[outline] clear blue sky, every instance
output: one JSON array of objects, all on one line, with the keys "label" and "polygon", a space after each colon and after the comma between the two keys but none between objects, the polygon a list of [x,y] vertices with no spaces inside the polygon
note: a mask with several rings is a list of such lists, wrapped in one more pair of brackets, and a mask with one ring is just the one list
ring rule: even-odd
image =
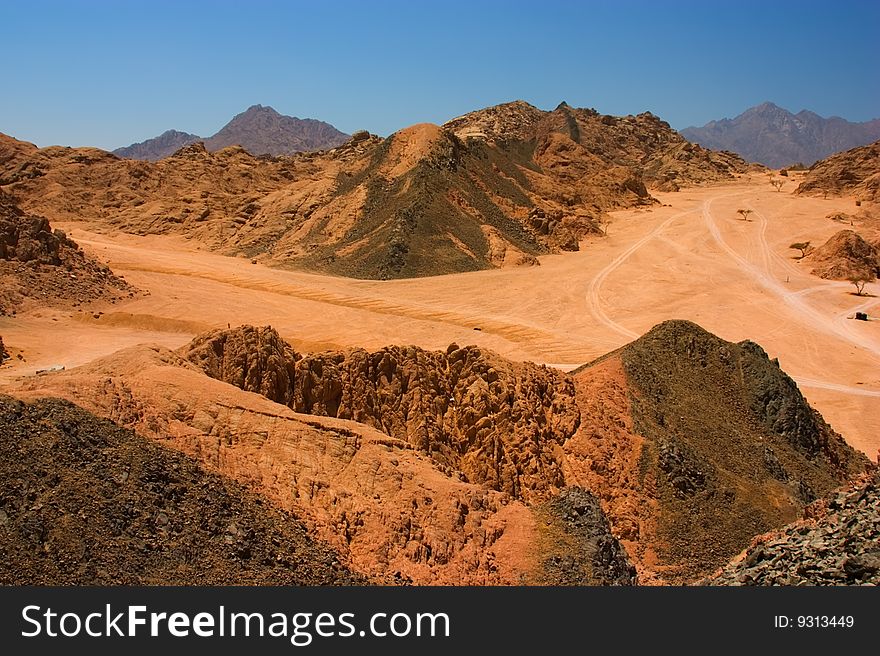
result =
[{"label": "clear blue sky", "polygon": [[562,101],[612,114],[654,112],[678,128],[736,114],[767,99],[795,112],[804,109],[860,121],[880,116],[880,0],[727,0],[608,0],[330,1],[80,1],[0,0],[0,62],[0,131],[42,145],[93,145],[110,149],[175,128],[209,137],[235,114],[256,103],[270,105],[284,114],[325,119],[347,132],[362,128],[384,135],[415,122],[441,122],[471,110],[519,98],[548,110]]}]

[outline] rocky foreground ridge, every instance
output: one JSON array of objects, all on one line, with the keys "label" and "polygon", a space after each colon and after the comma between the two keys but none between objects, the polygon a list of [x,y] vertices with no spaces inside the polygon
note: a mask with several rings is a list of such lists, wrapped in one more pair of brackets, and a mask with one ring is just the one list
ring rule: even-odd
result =
[{"label": "rocky foreground ridge", "polygon": [[470,345],[435,353],[414,347],[298,353],[271,328],[241,327],[207,333],[175,352],[159,347],[134,347],[82,367],[31,380],[19,390],[24,397],[59,396],[193,457],[209,469],[235,479],[302,520],[316,538],[336,549],[345,566],[368,577],[421,584],[679,584],[700,581],[728,563],[758,536],[800,519],[806,507],[872,467],[866,458],[849,447],[806,402],[793,381],[755,343],[728,343],[687,321],[661,323],[642,338],[570,374],[527,363],[515,363]]},{"label": "rocky foreground ridge", "polygon": [[60,400],[25,403],[0,395],[0,557],[5,565],[0,570],[1,585],[323,585],[364,583],[364,579],[344,568],[333,550],[311,539],[302,523],[223,476],[204,471],[197,462]]}]

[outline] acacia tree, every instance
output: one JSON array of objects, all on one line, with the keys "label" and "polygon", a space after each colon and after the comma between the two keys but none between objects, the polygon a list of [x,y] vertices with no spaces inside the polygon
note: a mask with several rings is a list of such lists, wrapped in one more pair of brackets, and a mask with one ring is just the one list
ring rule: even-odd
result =
[{"label": "acacia tree", "polygon": [[780,191],[784,183],[784,181],[779,179],[771,178],[770,183],[776,190],[777,192]]},{"label": "acacia tree", "polygon": [[741,215],[744,221],[748,221],[748,215],[752,213],[754,211],[750,209],[739,209],[738,208],[737,213]]},{"label": "acacia tree", "polygon": [[864,295],[864,290],[867,283],[873,281],[873,276],[863,273],[851,275],[848,279],[856,288],[856,294],[860,296]]},{"label": "acacia tree", "polygon": [[791,249],[801,250],[801,259],[806,256],[806,252],[810,245],[810,240],[805,242],[799,242],[793,243],[788,247]]}]

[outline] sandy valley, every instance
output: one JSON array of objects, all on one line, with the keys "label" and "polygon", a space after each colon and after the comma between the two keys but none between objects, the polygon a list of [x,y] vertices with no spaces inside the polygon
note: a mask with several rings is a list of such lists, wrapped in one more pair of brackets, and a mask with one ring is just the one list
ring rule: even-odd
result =
[{"label": "sandy valley", "polygon": [[[540,265],[403,280],[367,281],[280,270],[207,251],[179,236],[113,234],[87,222],[57,224],[90,253],[147,295],[83,311],[44,308],[13,317],[0,317],[0,334],[24,359],[13,358],[0,372],[3,388],[13,391],[19,378],[56,365],[74,368],[133,344],[154,343],[176,349],[204,330],[244,324],[271,325],[298,350],[307,352],[357,346],[372,349],[396,343],[443,351],[451,342],[479,345],[514,360],[527,360],[569,370],[635,339],[656,324],[669,318],[690,319],[726,340],[756,340],[795,379],[812,405],[855,447],[873,457],[880,446],[880,323],[848,320],[856,310],[875,314],[880,298],[855,296],[852,284],[813,277],[788,244],[807,239],[819,245],[841,228],[828,214],[853,211],[853,199],[792,196],[796,181],[787,181],[781,191],[773,190],[766,174],[751,174],[733,182],[688,188],[679,192],[653,192],[663,205],[615,212],[607,236],[590,237],[580,251],[539,257]],[[742,207],[753,210],[746,222],[736,211]]]}]

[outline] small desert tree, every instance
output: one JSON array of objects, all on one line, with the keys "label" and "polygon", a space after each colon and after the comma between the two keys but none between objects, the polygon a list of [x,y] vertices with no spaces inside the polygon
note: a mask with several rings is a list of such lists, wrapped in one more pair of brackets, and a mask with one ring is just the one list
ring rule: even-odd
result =
[{"label": "small desert tree", "polygon": [[809,248],[811,241],[807,241],[805,242],[800,242],[792,243],[789,247],[790,249],[801,250],[801,258],[805,257],[807,249]]},{"label": "small desert tree", "polygon": [[770,183],[777,191],[777,192],[780,191],[784,183],[784,181],[779,179],[771,178]]},{"label": "small desert tree", "polygon": [[873,280],[873,276],[865,273],[859,273],[851,276],[847,279],[856,287],[856,294],[860,296],[864,295],[865,285]]},{"label": "small desert tree", "polygon": [[744,221],[748,221],[748,215],[752,213],[754,211],[750,209],[739,209],[738,208],[737,213],[741,215]]}]

